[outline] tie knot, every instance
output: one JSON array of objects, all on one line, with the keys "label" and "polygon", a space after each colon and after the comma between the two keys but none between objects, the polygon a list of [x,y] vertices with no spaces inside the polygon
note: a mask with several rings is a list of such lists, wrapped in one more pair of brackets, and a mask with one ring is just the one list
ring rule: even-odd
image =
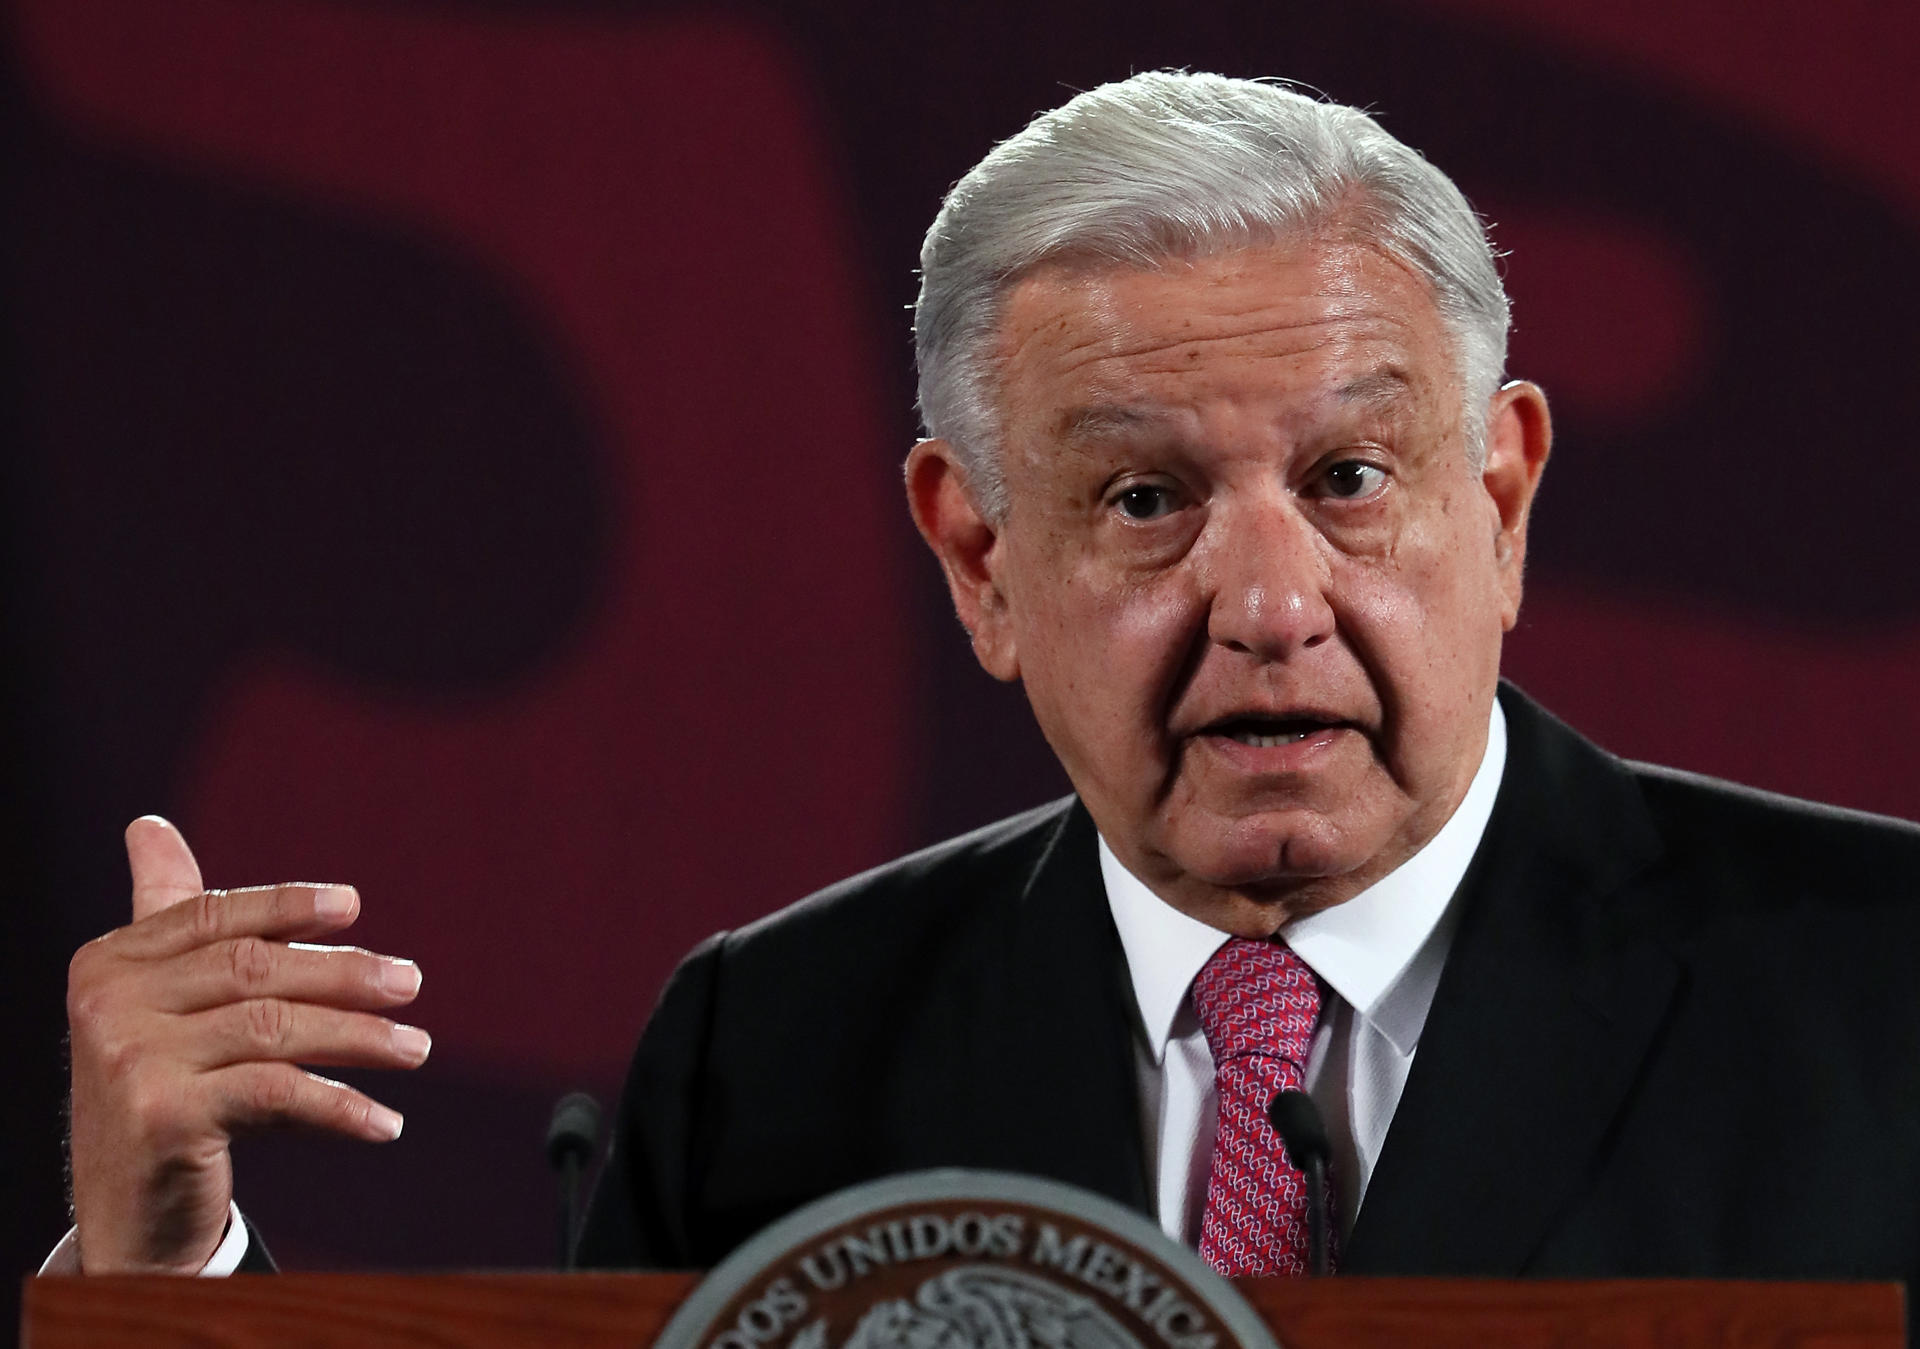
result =
[{"label": "tie knot", "polygon": [[1305,962],[1283,941],[1231,938],[1209,960],[1194,981],[1192,996],[1195,1010],[1215,1062],[1251,1055],[1267,1055],[1305,1067],[1322,1002],[1317,980]]}]

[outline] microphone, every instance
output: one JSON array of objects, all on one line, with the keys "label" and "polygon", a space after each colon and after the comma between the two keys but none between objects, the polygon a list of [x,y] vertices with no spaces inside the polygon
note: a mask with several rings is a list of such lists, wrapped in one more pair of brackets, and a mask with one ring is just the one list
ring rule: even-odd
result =
[{"label": "microphone", "polygon": [[573,1092],[564,1096],[556,1103],[546,1136],[546,1153],[549,1164],[559,1174],[559,1269],[570,1271],[575,1268],[575,1239],[578,1222],[580,1178],[597,1145],[602,1109],[593,1097],[583,1092]]},{"label": "microphone", "polygon": [[1309,1273],[1318,1276],[1330,1274],[1330,1258],[1327,1172],[1331,1149],[1324,1123],[1311,1097],[1303,1091],[1284,1089],[1274,1094],[1266,1114],[1293,1164],[1305,1174],[1308,1188]]}]

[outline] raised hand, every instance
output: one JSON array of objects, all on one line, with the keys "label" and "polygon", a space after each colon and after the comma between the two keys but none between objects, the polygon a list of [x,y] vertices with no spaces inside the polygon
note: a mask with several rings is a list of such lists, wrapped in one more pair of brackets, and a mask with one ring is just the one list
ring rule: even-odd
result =
[{"label": "raised hand", "polygon": [[289,1123],[387,1142],[400,1134],[402,1117],[356,1090],[305,1071],[297,1064],[412,1068],[424,1061],[431,1045],[425,1032],[378,1014],[412,1002],[421,982],[417,965],[353,948],[304,944],[310,939],[348,927],[358,915],[358,895],[351,887],[305,884],[207,892],[181,833],[161,818],[142,817],[127,828],[126,843],[133,880],[133,922],[82,947],[70,965],[68,1000],[72,1066],[71,1139],[74,1202],[82,1268],[87,1272],[196,1273],[224,1235],[232,1189],[229,1142],[236,1130]]}]

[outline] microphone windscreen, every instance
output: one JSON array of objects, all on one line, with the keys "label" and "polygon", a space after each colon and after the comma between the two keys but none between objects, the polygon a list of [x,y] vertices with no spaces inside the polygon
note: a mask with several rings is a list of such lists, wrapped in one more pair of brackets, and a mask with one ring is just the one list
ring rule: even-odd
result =
[{"label": "microphone windscreen", "polygon": [[583,1092],[574,1092],[562,1097],[556,1104],[547,1133],[546,1148],[549,1163],[558,1168],[570,1155],[584,1163],[590,1158],[598,1139],[602,1109],[592,1096]]},{"label": "microphone windscreen", "polygon": [[1323,1120],[1311,1097],[1303,1091],[1287,1089],[1276,1093],[1269,1104],[1268,1117],[1296,1168],[1305,1170],[1309,1162],[1317,1158],[1324,1161],[1330,1157],[1331,1148]]}]

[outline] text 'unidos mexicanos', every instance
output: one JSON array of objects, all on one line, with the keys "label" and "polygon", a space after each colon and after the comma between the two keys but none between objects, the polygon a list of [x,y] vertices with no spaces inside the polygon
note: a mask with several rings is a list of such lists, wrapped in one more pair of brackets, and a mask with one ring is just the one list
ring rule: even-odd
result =
[{"label": "text 'unidos mexicanos'", "polygon": [[709,1341],[706,1349],[759,1349],[781,1338],[810,1313],[810,1292],[830,1292],[882,1270],[933,1260],[978,1259],[998,1263],[1018,1263],[1053,1270],[1122,1304],[1146,1323],[1169,1349],[1216,1349],[1217,1335],[1208,1329],[1211,1320],[1150,1266],[1120,1247],[1079,1234],[1066,1238],[1054,1224],[1041,1222],[1028,1243],[1027,1218],[1022,1214],[965,1212],[957,1215],[922,1213],[876,1223],[861,1232],[841,1232],[805,1253],[787,1272],[766,1282],[757,1296],[743,1306],[735,1322]]}]

